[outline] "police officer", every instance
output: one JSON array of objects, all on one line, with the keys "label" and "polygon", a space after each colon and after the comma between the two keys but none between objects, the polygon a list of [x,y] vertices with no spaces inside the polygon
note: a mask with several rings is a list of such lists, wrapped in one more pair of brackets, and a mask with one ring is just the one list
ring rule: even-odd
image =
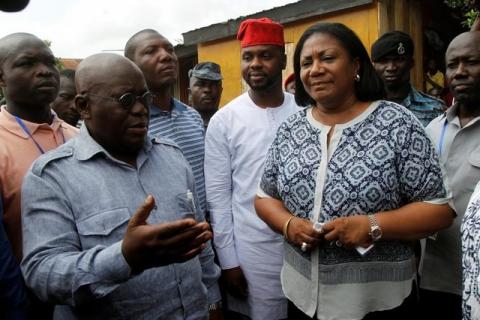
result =
[{"label": "police officer", "polygon": [[387,95],[385,99],[401,104],[414,113],[423,125],[427,126],[429,122],[441,114],[445,108],[444,102],[416,90],[410,83],[410,71],[414,65],[413,52],[414,54],[414,45],[410,36],[404,32],[398,31],[394,31],[383,34],[377,41],[373,43],[371,50],[371,58],[376,71],[379,75],[384,83]]},{"label": "police officer", "polygon": [[200,114],[203,120],[205,128],[206,130],[210,119],[218,109],[219,104],[223,88],[222,87],[222,78],[220,66],[213,62],[200,62],[192,69],[188,73],[190,80],[189,85],[190,103]]}]

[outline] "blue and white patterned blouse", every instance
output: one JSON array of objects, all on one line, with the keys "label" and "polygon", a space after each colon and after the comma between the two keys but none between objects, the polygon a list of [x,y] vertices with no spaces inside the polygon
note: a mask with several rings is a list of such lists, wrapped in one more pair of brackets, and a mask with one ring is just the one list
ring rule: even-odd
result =
[{"label": "blue and white patterned blouse", "polygon": [[[258,194],[280,199],[288,210],[296,216],[322,222],[345,216],[360,214],[369,214],[396,209],[413,202],[430,201],[437,203],[446,203],[446,195],[441,172],[434,149],[421,124],[410,111],[393,102],[379,101],[371,104],[363,113],[347,123],[330,127],[316,121],[311,114],[312,108],[305,109],[288,118],[279,129],[268,154]],[[415,276],[415,266],[414,255],[410,244],[403,241],[379,241],[367,255],[361,256],[355,251],[324,244],[311,254],[301,252],[298,247],[285,243],[284,267],[282,271],[282,282],[285,295],[310,317],[316,312],[319,319],[361,319],[367,312],[395,308],[410,294],[412,281]],[[332,130],[330,142],[327,146],[327,135]]]},{"label": "blue and white patterned blouse", "polygon": [[463,319],[466,320],[480,319],[480,232],[480,182],[475,188],[464,216],[461,228],[462,246],[463,291],[463,301],[462,305]]}]

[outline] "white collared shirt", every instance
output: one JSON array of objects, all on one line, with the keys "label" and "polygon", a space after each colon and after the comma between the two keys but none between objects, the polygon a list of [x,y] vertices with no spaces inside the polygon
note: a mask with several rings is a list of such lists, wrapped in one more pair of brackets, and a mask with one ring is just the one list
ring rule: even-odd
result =
[{"label": "white collared shirt", "polygon": [[[251,100],[248,93],[244,93],[217,112],[211,119],[206,133],[205,152],[205,176],[207,199],[214,236],[214,243],[221,267],[227,269],[241,266],[249,284],[249,297],[256,294],[256,288],[268,290],[264,295],[284,299],[280,284],[280,271],[283,259],[283,237],[271,230],[269,226],[258,217],[254,208],[254,198],[261,175],[266,154],[280,124],[290,115],[300,110],[291,94],[285,93],[283,105],[272,108],[260,108]],[[286,299],[285,306],[257,309],[253,301],[247,309],[235,309],[235,311],[249,314],[252,319],[262,319],[262,315],[268,314],[265,319],[277,319],[286,317]],[[258,272],[269,276],[259,277]],[[229,308],[233,305],[229,302]]]}]

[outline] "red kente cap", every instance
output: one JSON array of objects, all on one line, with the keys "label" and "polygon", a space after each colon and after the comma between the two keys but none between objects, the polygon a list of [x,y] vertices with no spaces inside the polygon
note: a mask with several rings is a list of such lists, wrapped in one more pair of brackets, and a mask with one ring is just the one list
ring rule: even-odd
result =
[{"label": "red kente cap", "polygon": [[291,82],[295,80],[295,74],[293,73],[291,73],[286,79],[284,83],[284,87],[286,90],[287,85]]},{"label": "red kente cap", "polygon": [[248,19],[242,22],[239,28],[237,35],[237,39],[241,41],[241,46],[242,48],[250,46],[259,45],[269,45],[284,46],[285,44],[284,40],[283,27],[280,23],[275,22],[268,18],[260,18],[258,19]]}]

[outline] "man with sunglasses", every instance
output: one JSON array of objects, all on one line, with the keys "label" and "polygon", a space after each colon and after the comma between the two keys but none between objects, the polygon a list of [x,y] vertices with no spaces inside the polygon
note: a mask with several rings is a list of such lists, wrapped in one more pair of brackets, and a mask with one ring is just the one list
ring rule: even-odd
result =
[{"label": "man with sunglasses", "polygon": [[142,70],[149,89],[154,94],[154,100],[150,110],[149,134],[156,136],[168,138],[174,141],[180,148],[192,168],[195,179],[195,188],[199,198],[198,206],[202,211],[206,212],[206,200],[203,165],[204,161],[204,125],[200,114],[193,108],[172,97],[173,88],[177,79],[178,60],[172,44],[164,37],[155,30],[145,29],[136,33],[126,42],[124,55],[136,64]]},{"label": "man with sunglasses", "polygon": [[210,305],[221,300],[217,283],[219,269],[213,262],[213,253],[209,241],[212,235],[200,211],[194,208],[197,201],[191,169],[177,146],[168,140],[147,136],[149,112],[152,98],[141,71],[134,63],[119,55],[103,53],[91,56],[82,61],[76,72],[77,95],[74,101],[85,122],[78,137],[54,151],[38,159],[26,176],[23,188],[23,200],[24,253],[22,269],[26,282],[42,300],[56,301],[55,319],[206,319]]}]

